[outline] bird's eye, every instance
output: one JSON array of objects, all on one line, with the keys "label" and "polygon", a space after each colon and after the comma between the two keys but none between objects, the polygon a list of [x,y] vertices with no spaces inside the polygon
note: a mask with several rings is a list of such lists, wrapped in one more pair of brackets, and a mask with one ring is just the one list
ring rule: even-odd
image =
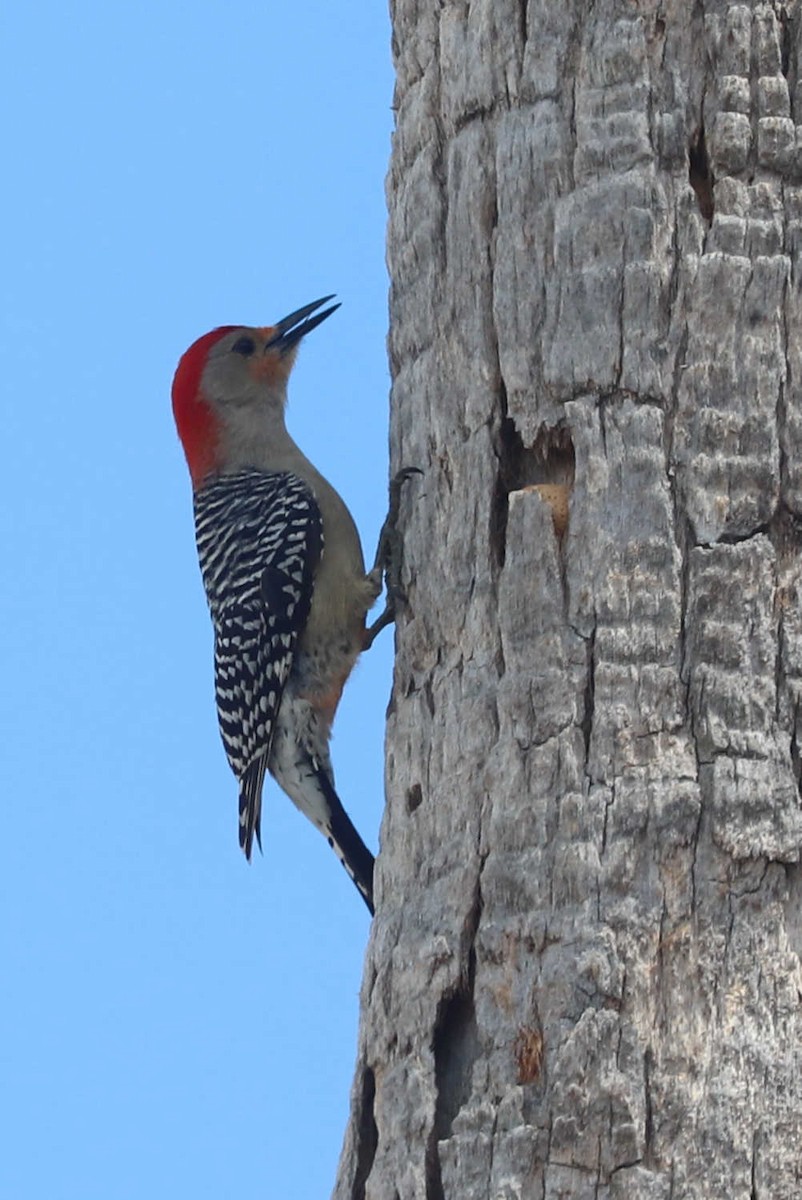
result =
[{"label": "bird's eye", "polygon": [[236,341],[232,348],[232,352],[240,354],[246,357],[252,355],[255,349],[255,344],[252,338],[248,336],[243,336]]}]

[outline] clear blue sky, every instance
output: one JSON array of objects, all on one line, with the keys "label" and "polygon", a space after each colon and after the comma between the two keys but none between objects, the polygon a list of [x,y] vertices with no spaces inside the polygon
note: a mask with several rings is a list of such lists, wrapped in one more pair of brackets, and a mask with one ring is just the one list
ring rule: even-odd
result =
[{"label": "clear blue sky", "polygon": [[[387,406],[384,178],[393,116],[386,6],[360,0],[185,4],[147,0],[134,4],[10,4],[2,17],[2,110],[5,116],[3,293],[2,660],[0,785],[4,813],[0,855],[0,1196],[15,1200],[129,1200],[221,1197],[320,1200],[332,1187],[346,1118],[354,1059],[361,965],[370,923],[360,898],[324,841],[270,782],[263,819],[264,857],[247,866],[236,845],[236,790],[219,742],[213,705],[211,632],[194,549],[189,483],[169,408],[169,386],[178,356],[197,335],[220,323],[268,323],[307,301],[335,291],[344,307],[304,344],[290,391],[289,428],[349,501],[371,556],[386,502]],[[391,631],[358,669],[340,711],[334,745],[339,791],[367,843],[376,848],[383,798],[383,736],[393,657]]]}]

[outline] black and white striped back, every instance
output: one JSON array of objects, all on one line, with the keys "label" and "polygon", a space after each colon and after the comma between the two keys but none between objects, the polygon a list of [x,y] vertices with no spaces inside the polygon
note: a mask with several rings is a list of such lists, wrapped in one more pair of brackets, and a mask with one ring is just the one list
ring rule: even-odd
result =
[{"label": "black and white striped back", "polygon": [[261,788],[283,690],[292,665],[297,639],[308,618],[316,567],[322,551],[322,521],[317,502],[308,485],[292,474],[249,469],[215,478],[196,491],[194,499],[196,538],[202,575],[215,632],[215,684],[220,729],[228,760],[240,783],[240,842],[249,857],[254,833],[258,836]]}]

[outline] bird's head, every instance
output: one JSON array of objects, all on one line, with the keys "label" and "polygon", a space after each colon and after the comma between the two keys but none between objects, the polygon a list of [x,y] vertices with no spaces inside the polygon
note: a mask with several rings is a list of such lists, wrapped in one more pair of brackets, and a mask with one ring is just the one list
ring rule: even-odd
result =
[{"label": "bird's head", "polygon": [[338,308],[339,303],[316,312],[333,297],[327,296],[295,311],[270,327],[221,326],[198,338],[181,357],[173,380],[172,391],[173,412],[194,486],[223,466],[229,452],[268,431],[271,422],[283,425],[287,383],[300,341]]}]

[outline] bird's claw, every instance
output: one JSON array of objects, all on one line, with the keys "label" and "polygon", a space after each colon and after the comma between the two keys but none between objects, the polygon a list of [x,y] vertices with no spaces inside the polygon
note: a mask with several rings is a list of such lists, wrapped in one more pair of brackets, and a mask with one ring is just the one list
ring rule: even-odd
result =
[{"label": "bird's claw", "polygon": [[401,575],[403,556],[403,544],[397,524],[400,509],[401,493],[404,483],[414,475],[424,474],[418,467],[406,467],[397,472],[390,483],[388,513],[380,532],[374,564],[368,578],[372,580],[378,575],[379,584],[383,580],[387,598],[384,610],[377,620],[366,630],[364,649],[369,649],[379,632],[395,620],[397,609],[406,603],[407,598],[401,586]]}]

